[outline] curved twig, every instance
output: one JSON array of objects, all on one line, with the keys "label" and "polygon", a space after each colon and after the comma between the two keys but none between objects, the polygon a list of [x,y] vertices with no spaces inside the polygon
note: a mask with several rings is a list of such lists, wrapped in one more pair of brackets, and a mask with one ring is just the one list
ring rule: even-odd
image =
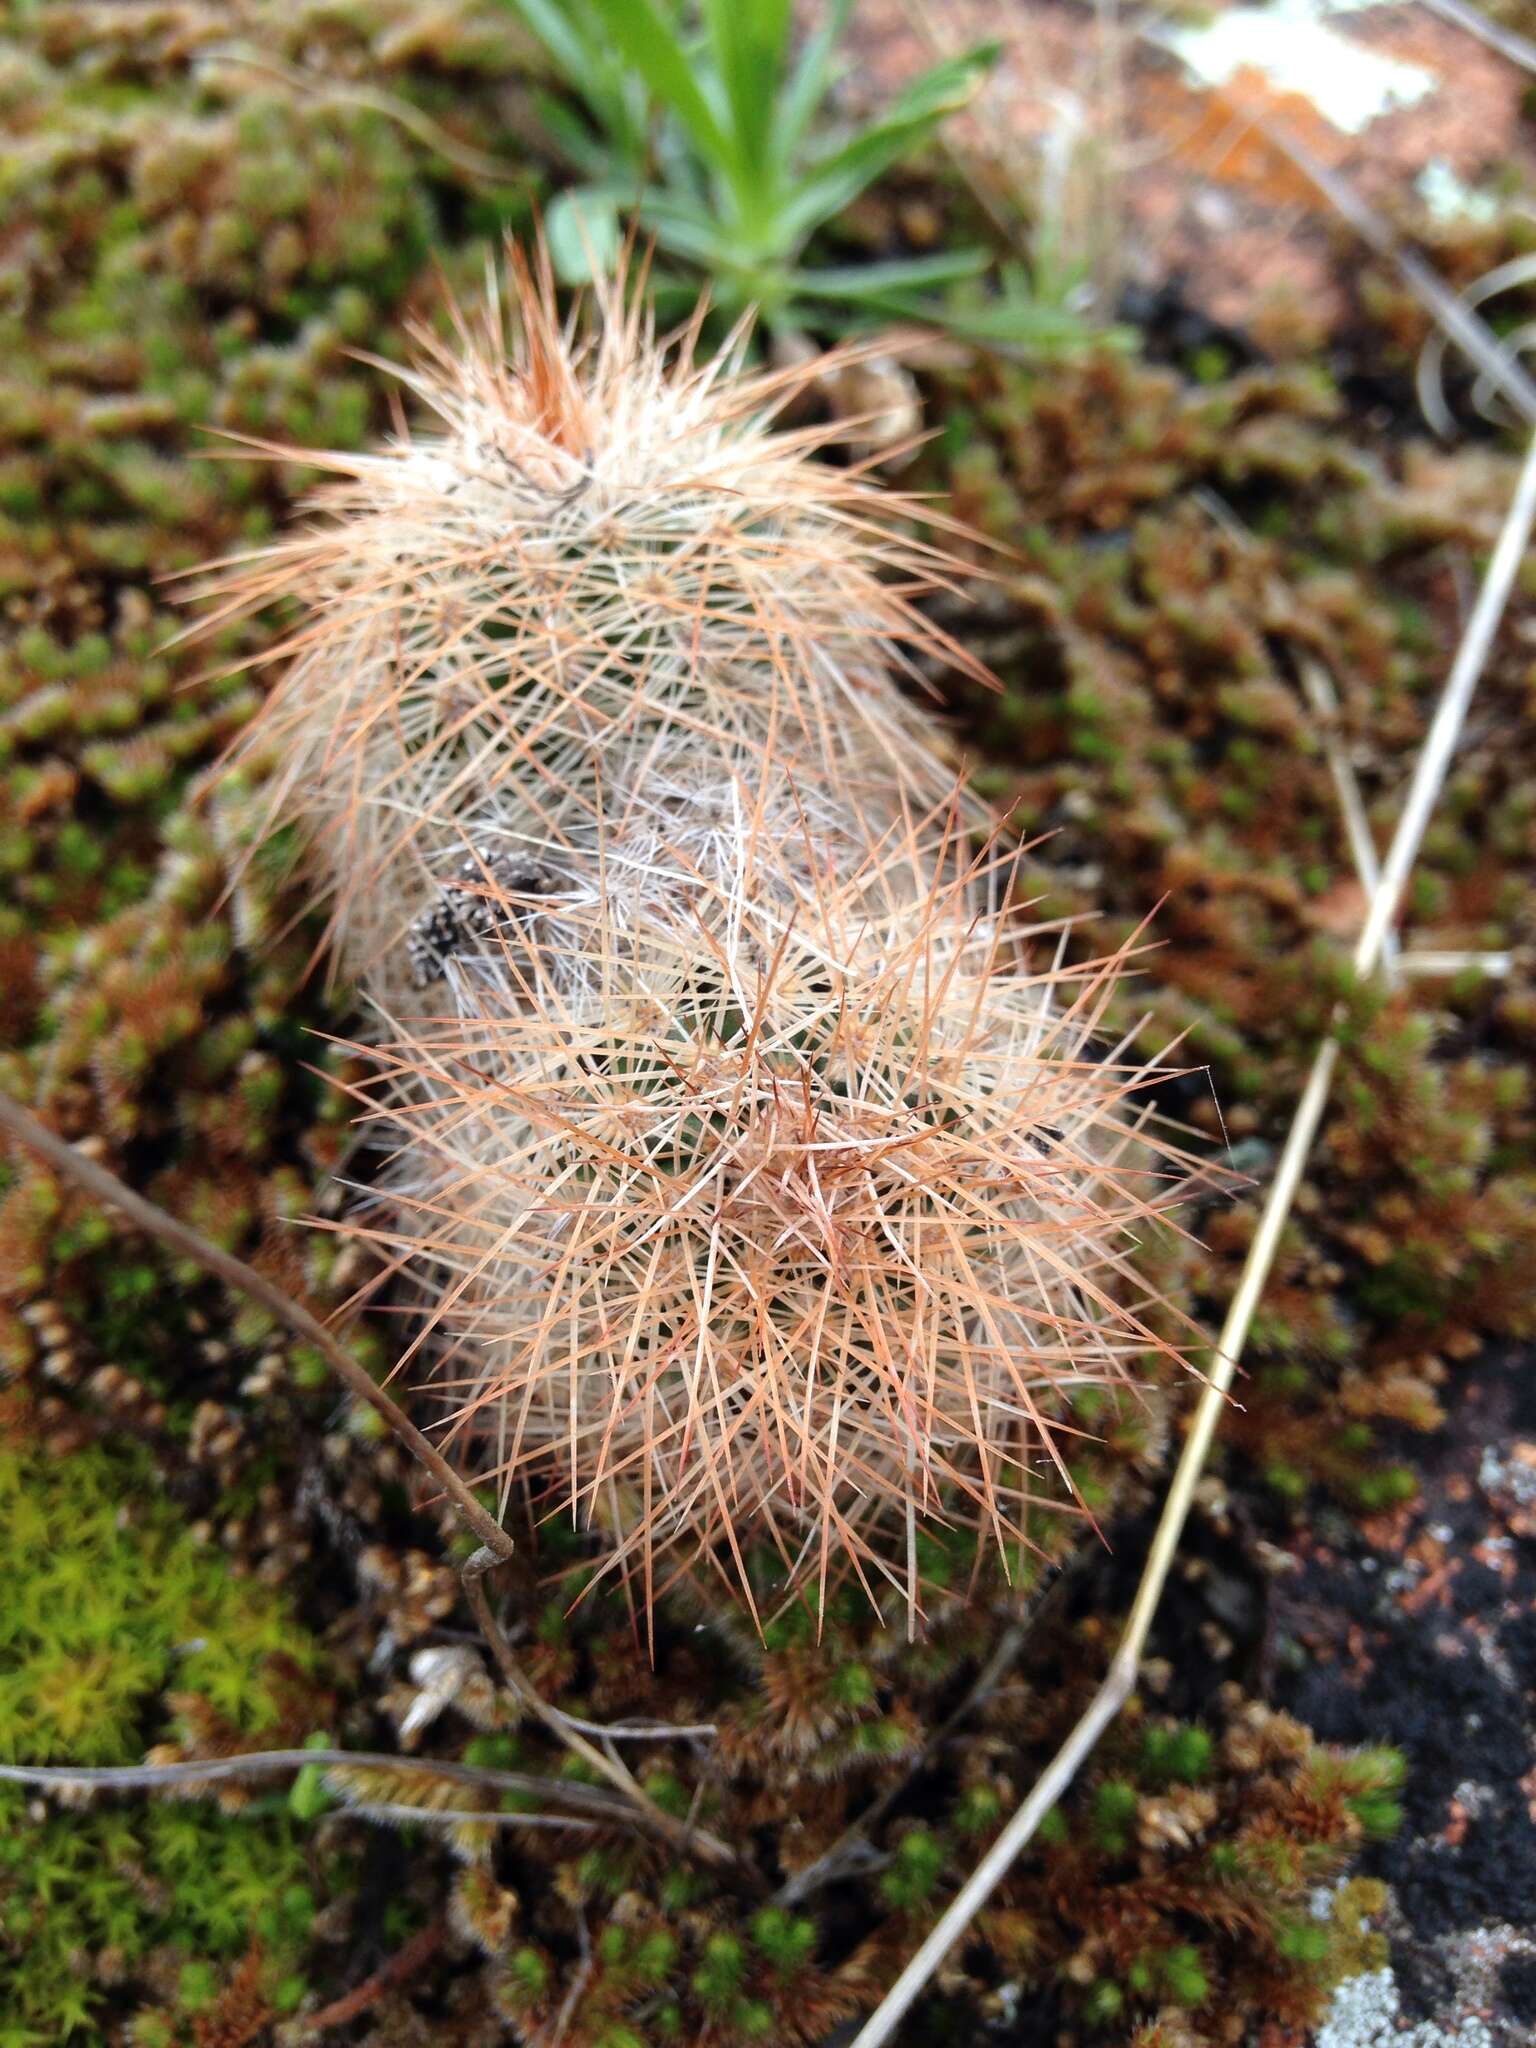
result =
[{"label": "curved twig", "polygon": [[[398,1775],[431,1777],[491,1792],[509,1792],[561,1801],[598,1819],[627,1821],[632,1817],[628,1805],[614,1793],[569,1779],[414,1756],[323,1748],[299,1748],[249,1752],[223,1757],[127,1766],[52,1766],[0,1764],[0,1780],[50,1790],[167,1790],[298,1771],[304,1768],[377,1770]],[[474,1814],[474,1819],[492,1819],[496,1816]],[[421,1818],[436,1817],[424,1809]]]},{"label": "curved twig", "polygon": [[477,1537],[504,1560],[515,1554],[511,1537],[480,1503],[465,1482],[395,1401],[340,1344],[333,1332],[275,1282],[132,1189],[97,1161],[86,1156],[13,1098],[0,1094],[0,1131],[4,1131],[94,1199],[120,1211],[149,1236],[184,1255],[267,1310],[303,1341],[315,1347],[352,1394],[373,1409],[444,1491]]},{"label": "curved twig", "polygon": [[493,1610],[483,1583],[486,1572],[515,1556],[514,1541],[394,1399],[370,1377],[323,1323],[270,1279],[126,1185],[99,1162],[84,1155],[14,1099],[0,1093],[0,1128],[93,1198],[119,1210],[149,1236],[199,1263],[203,1268],[259,1304],[319,1352],[351,1392],[380,1414],[395,1435],[439,1484],[482,1544],[461,1573],[466,1595],[505,1682],[520,1701],[558,1741],[616,1788],[648,1830],[684,1853],[720,1868],[739,1867],[741,1859],[728,1844],[701,1830],[689,1828],[656,1806],[617,1756],[600,1749],[542,1696],[523,1670]]},{"label": "curved twig", "polygon": [[195,53],[197,67],[254,71],[284,83],[296,92],[379,115],[395,123],[424,147],[443,158],[471,182],[489,190],[516,189],[526,184],[526,172],[513,162],[493,156],[453,137],[440,123],[401,96],[286,62],[274,53],[245,42],[206,45]]},{"label": "curved twig", "polygon": [[443,1920],[435,1920],[423,1928],[364,1982],[320,2010],[302,2017],[300,2025],[308,2031],[318,2032],[347,2023],[358,2017],[381,1996],[404,1981],[434,1956],[444,1939],[446,1928]]}]

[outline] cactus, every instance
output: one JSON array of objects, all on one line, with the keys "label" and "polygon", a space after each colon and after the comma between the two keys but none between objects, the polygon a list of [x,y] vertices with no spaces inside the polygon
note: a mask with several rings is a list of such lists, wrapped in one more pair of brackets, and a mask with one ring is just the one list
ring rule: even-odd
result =
[{"label": "cactus", "polygon": [[487,804],[500,828],[559,843],[599,828],[614,779],[683,735],[710,752],[739,746],[773,770],[873,801],[892,788],[927,807],[952,787],[933,725],[888,686],[886,662],[938,654],[974,667],[913,605],[910,589],[933,574],[935,550],[905,530],[918,508],[853,471],[811,461],[836,428],[776,429],[773,418],[812,387],[816,367],[747,372],[742,330],[713,359],[696,364],[697,327],[668,343],[625,298],[625,281],[601,290],[595,336],[580,342],[559,321],[548,270],[511,249],[512,310],[495,284],[478,319],[457,312],[450,341],[417,330],[417,364],[395,374],[436,424],[367,454],[305,455],[337,478],[313,500],[320,524],[218,575],[219,619],[296,595],[308,615],[267,657],[292,655],[288,672],[242,739],[243,756],[274,761],[269,818],[306,825],[342,967],[374,966],[435,894],[440,856],[462,848]]},{"label": "cactus", "polygon": [[[696,330],[660,344],[619,287],[601,291],[590,339],[559,325],[547,273],[511,251],[512,325],[499,298],[400,375],[441,428],[373,455],[320,458],[344,477],[316,500],[322,523],[226,576],[218,617],[285,592],[302,600],[289,670],[243,744],[275,762],[269,816],[304,821],[338,951],[387,1018],[362,1101],[396,1136],[383,1216],[367,1227],[421,1290],[447,1431],[505,1497],[515,1481],[595,1530],[646,1606],[680,1576],[718,1569],[758,1612],[743,1543],[773,1546],[785,1588],[855,1576],[873,1600],[898,1585],[913,1625],[921,1605],[920,1520],[974,1522],[1007,1557],[1027,1549],[1036,1506],[1082,1511],[1068,1464],[1073,1392],[1122,1392],[1177,1350],[1127,1264],[1132,1233],[1177,1199],[1188,1162],[1144,1130],[1149,1068],[1094,1041],[1120,956],[1068,973],[1010,906],[1010,860],[966,845],[974,817],[932,727],[894,686],[893,671],[941,643],[912,601],[944,559],[909,527],[915,507],[811,456],[828,430],[775,431],[765,414],[795,394],[795,377],[741,369],[742,337],[699,368]],[[406,982],[443,990],[428,1016],[407,1009]]]}]

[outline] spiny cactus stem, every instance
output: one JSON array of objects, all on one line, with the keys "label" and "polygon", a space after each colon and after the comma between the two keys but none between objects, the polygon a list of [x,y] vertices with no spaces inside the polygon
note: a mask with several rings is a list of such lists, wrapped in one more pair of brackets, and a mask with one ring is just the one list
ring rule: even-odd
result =
[{"label": "spiny cactus stem", "polygon": [[84,1155],[13,1099],[0,1094],[0,1128],[92,1198],[120,1211],[146,1234],[183,1255],[263,1307],[321,1354],[351,1392],[374,1409],[441,1487],[483,1544],[463,1569],[464,1590],[502,1675],[518,1699],[562,1744],[618,1788],[645,1826],[680,1850],[718,1867],[736,1866],[740,1859],[726,1844],[671,1817],[655,1806],[617,1757],[596,1747],[541,1696],[523,1671],[493,1611],[483,1583],[486,1572],[515,1555],[511,1537],[482,1506],[467,1485],[385,1390],[377,1385],[324,1324],[267,1277],[131,1189],[98,1162]]}]

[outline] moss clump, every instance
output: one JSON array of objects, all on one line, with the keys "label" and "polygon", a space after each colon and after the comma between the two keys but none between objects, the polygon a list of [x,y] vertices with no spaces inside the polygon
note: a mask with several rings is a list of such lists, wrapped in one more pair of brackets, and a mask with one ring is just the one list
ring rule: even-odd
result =
[{"label": "moss clump", "polygon": [[1333,1986],[1381,1952],[1362,1927],[1366,1911],[1380,1909],[1379,1888],[1328,1889],[1363,1842],[1391,1833],[1400,1819],[1392,1793],[1402,1777],[1402,1759],[1390,1750],[1347,1752],[1320,1747],[1301,1725],[1226,1687],[1214,1703],[1214,1728],[1150,1717],[1135,1701],[1080,1784],[1050,1817],[984,1920],[993,1955],[1025,1986],[1051,1995],[1090,2037],[1127,2038],[1137,2023],[1176,2022],[1186,2048],[1228,2041],[1227,2018],[1250,2012],[1303,2027],[1319,2015]]},{"label": "moss clump", "polygon": [[[8,1589],[0,1625],[0,1756],[8,1761],[99,1764],[135,1762],[175,1715],[214,1718],[235,1741],[294,1737],[297,1677],[316,1668],[319,1653],[272,1592],[232,1577],[221,1555],[196,1543],[170,1507],[155,1499],[153,1476],[143,1455],[84,1444],[60,1457],[16,1429],[0,1451],[0,1580]],[[274,2012],[302,1996],[301,1964],[315,1904],[310,1852],[282,1797],[255,1800],[239,1813],[128,1794],[122,1803],[72,1813],[45,1806],[21,1786],[0,1786],[0,2038],[11,2048],[98,2037],[107,2019],[164,1999],[191,2011],[213,2000],[231,1965],[257,1943],[263,1956],[263,1987]]]},{"label": "moss clump", "polygon": [[[211,430],[354,447],[387,426],[388,398],[350,350],[396,351],[431,261],[459,279],[478,274],[488,232],[523,219],[542,174],[517,135],[518,30],[495,0],[442,9],[419,0],[371,0],[363,7],[257,2],[236,24],[250,61],[233,59],[220,23],[157,8],[25,7],[0,63],[0,206],[15,255],[0,303],[0,608],[0,1083],[158,1200],[322,1309],[339,1248],[294,1231],[339,1153],[346,1106],[307,1070],[331,1062],[314,1035],[343,1029],[344,1011],[310,971],[317,932],[295,922],[282,845],[252,857],[238,788],[209,801],[195,786],[260,701],[259,673],[209,674],[256,654],[279,620],[194,651],[173,643],[186,618],[163,579],[276,530],[308,478],[300,465],[207,461]],[[186,1266],[173,1266],[13,1151],[0,1164],[0,1363],[50,1384],[50,1397],[195,1468],[219,1541],[253,1569],[286,1574],[307,1548],[280,1512],[306,1432],[268,1425],[300,1393],[269,1320]],[[504,185],[460,162],[463,148],[509,165]]]},{"label": "moss clump", "polygon": [[10,1589],[0,1627],[0,1758],[12,1762],[101,1764],[130,1760],[142,1747],[146,1711],[167,1689],[199,1696],[243,1734],[268,1733],[282,1715],[268,1663],[277,1657],[301,1671],[314,1669],[317,1652],[272,1593],[232,1577],[222,1556],[194,1541],[175,1513],[158,1500],[149,1460],[132,1450],[85,1443],[61,1457],[23,1439],[0,1447],[0,1577]]}]

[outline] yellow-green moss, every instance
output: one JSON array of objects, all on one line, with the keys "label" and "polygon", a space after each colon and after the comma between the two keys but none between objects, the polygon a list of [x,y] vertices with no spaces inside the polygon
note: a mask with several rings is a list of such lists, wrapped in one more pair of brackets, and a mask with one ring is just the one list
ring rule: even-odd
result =
[{"label": "yellow-green moss", "polygon": [[[271,1591],[232,1577],[221,1555],[199,1545],[156,1489],[146,1457],[90,1444],[59,1456],[23,1438],[0,1449],[0,1757],[17,1762],[110,1764],[139,1761],[147,1745],[172,1731],[171,1695],[191,1695],[235,1730],[258,1738],[283,1718],[285,1677],[316,1666],[317,1649]],[[0,2048],[32,2048],[74,2038],[94,2038],[104,2010],[133,2010],[147,1987],[194,2007],[254,1941],[266,1955],[274,2006],[295,2000],[302,1988],[295,1974],[314,1904],[303,1832],[280,1795],[258,1800],[239,1814],[132,1793],[84,1812],[63,1810],[14,1785],[0,1787]]]}]

